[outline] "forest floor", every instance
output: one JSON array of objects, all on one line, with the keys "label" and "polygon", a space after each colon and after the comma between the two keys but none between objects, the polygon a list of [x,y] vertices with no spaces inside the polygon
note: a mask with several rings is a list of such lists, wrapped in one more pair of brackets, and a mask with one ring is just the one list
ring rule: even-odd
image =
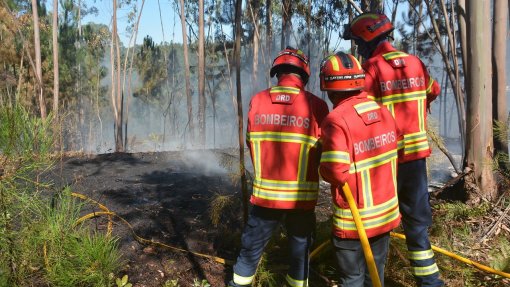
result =
[{"label": "forest floor", "polygon": [[[233,185],[228,167],[228,153],[224,151],[189,151],[182,152],[134,153],[66,157],[53,169],[51,177],[56,187],[62,188],[68,184],[74,192],[80,193],[104,205],[131,224],[132,230],[120,220],[114,220],[113,235],[118,237],[119,247],[125,261],[117,277],[127,274],[134,287],[176,286],[199,286],[193,283],[206,279],[212,287],[223,287],[232,274],[231,264],[220,264],[208,255],[234,261],[237,255],[242,225],[242,214],[239,202],[241,197],[240,188]],[[329,189],[322,185],[317,211],[318,225],[329,225],[328,218],[331,213]],[[211,208],[211,204],[218,195],[229,196],[238,204],[225,205],[221,213],[219,224],[213,220],[214,213]],[[331,272],[313,270],[310,279],[310,286],[330,286],[327,282]],[[132,231],[142,238],[163,243],[169,246],[198,253],[199,255],[174,249],[142,244],[133,237]],[[106,232],[107,220],[103,217],[90,220],[88,224],[101,232]],[[100,210],[96,206],[87,204],[84,213]],[[283,260],[279,266],[285,266],[283,251],[281,256],[272,256]],[[393,283],[385,286],[407,286]],[[171,285],[172,280],[180,285]]]}]

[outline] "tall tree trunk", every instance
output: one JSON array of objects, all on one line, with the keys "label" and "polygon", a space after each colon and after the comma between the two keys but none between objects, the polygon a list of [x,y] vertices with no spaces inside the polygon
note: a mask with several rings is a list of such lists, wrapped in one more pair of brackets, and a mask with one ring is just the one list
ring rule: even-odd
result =
[{"label": "tall tree trunk", "polygon": [[[508,115],[506,97],[506,54],[507,42],[508,8],[508,4],[507,0],[494,0],[494,18],[493,41],[493,55],[492,59],[493,67],[493,111],[493,119],[505,124],[505,128],[508,125],[507,120]],[[498,153],[508,153],[508,139],[503,139],[500,137],[495,137],[495,148]]]},{"label": "tall tree trunk", "polygon": [[248,218],[248,192],[244,156],[244,147],[245,143],[244,136],[243,108],[241,82],[241,32],[242,26],[241,22],[242,12],[242,0],[236,0],[235,25],[235,54],[236,76],[237,104],[238,126],[239,150],[240,170],[242,191],[243,213],[244,222],[246,223]]},{"label": "tall tree trunk", "polygon": [[184,64],[185,74],[186,92],[187,106],[190,141],[193,141],[194,137],[193,112],[192,111],[192,95],[190,81],[190,71],[188,49],[188,43],[186,25],[185,7],[184,0],[180,0],[181,11],[180,14],[182,30],[183,42]]},{"label": "tall tree trunk", "polygon": [[[467,125],[466,158],[463,166],[472,169],[471,176],[467,178],[467,182],[473,184],[478,188],[478,192],[488,199],[495,199],[496,191],[495,181],[492,171],[493,148],[492,127],[492,102],[489,95],[492,95],[492,84],[491,75],[492,71],[491,56],[491,49],[486,49],[486,43],[490,43],[490,33],[486,32],[491,30],[490,1],[468,0],[467,15],[469,19],[467,39],[470,47],[467,58],[469,70],[469,83],[467,97],[467,106],[468,116]],[[475,193],[470,193],[470,198],[476,201]]]},{"label": "tall tree trunk", "polygon": [[45,100],[43,94],[43,88],[42,69],[41,56],[40,33],[40,29],[38,11],[37,0],[31,0],[32,6],[33,17],[34,31],[34,45],[35,53],[36,71],[35,71],[37,83],[36,87],[37,87],[36,91],[38,99],[41,117],[43,119],[45,119],[47,114]]},{"label": "tall tree trunk", "polygon": [[114,99],[116,108],[115,121],[115,152],[124,152],[123,147],[122,124],[122,109],[123,111],[122,102],[122,94],[120,76],[120,49],[118,33],[117,26],[117,0],[113,0],[112,39],[112,45],[115,46],[115,49],[112,56],[112,60],[116,65],[111,67],[114,69],[114,76],[112,79],[112,86],[116,86],[115,91],[112,95]]},{"label": "tall tree trunk", "polygon": [[250,0],[249,5],[250,15],[252,20],[252,24],[254,28],[253,37],[253,57],[252,76],[251,74],[252,80],[251,79],[252,86],[252,95],[258,90],[258,77],[259,55],[259,45],[260,39],[259,26],[258,13],[260,8],[258,4],[254,5],[254,0]]},{"label": "tall tree trunk", "polygon": [[[272,61],[272,1],[270,0],[266,0],[266,51],[268,67],[267,71],[271,65]],[[266,73],[266,74],[268,85],[271,85],[271,79],[269,73]]]},{"label": "tall tree trunk", "polygon": [[205,128],[205,108],[206,104],[205,91],[205,50],[204,21],[204,0],[199,0],[199,28],[198,51],[198,79],[199,101],[199,109],[198,113],[199,127],[199,142],[201,147],[205,148],[206,131]]},{"label": "tall tree trunk", "polygon": [[53,0],[53,13],[52,34],[53,56],[53,70],[54,74],[53,105],[53,113],[55,118],[58,118],[59,88],[59,64],[58,60],[59,58],[58,35],[58,0]]},{"label": "tall tree trunk", "polygon": [[293,9],[292,5],[293,1],[291,0],[283,0],[282,5],[282,25],[281,46],[281,50],[285,49],[289,44],[292,31],[292,19]]}]

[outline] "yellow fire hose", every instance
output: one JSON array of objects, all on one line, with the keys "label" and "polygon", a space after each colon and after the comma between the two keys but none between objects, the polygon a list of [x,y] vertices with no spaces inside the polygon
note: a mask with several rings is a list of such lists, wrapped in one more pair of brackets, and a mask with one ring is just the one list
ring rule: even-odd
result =
[{"label": "yellow fire hose", "polygon": [[366,262],[368,267],[372,283],[374,287],[382,287],[380,280],[374,258],[371,249],[368,238],[365,231],[360,215],[352,194],[350,188],[346,182],[342,188],[343,191],[349,205],[359,236],[365,257]]},{"label": "yellow fire hose", "polygon": [[[175,247],[151,240],[145,239],[137,235],[129,222],[115,213],[110,211],[107,207],[92,199],[84,195],[72,192],[72,196],[77,197],[95,204],[103,211],[90,213],[78,219],[76,223],[77,225],[82,223],[86,220],[97,216],[104,215],[108,215],[108,235],[112,230],[112,221],[111,217],[114,216],[118,218],[127,225],[136,240],[143,244],[151,244],[170,249],[182,252],[190,253],[200,257],[208,258],[219,263],[232,265],[233,261],[217,257],[199,253]],[[344,184],[343,191],[349,204],[357,228],[360,235],[360,238],[371,277],[373,285],[377,287],[381,285],[375,264],[372,252],[356,206],[349,187]],[[483,271],[501,276],[510,279],[510,273],[497,270],[460,256],[439,247],[432,245],[433,250],[457,260],[475,267]],[[331,243],[327,240],[311,252],[309,257],[312,259],[321,251]],[[392,237],[405,240],[405,235],[393,232],[390,233]],[[48,264],[46,244],[43,251],[46,265]]]}]

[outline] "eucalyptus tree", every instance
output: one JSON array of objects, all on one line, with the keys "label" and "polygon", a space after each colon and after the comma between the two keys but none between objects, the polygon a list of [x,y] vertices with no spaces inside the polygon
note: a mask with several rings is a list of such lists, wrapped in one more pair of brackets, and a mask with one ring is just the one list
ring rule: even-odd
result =
[{"label": "eucalyptus tree", "polygon": [[32,6],[33,22],[34,38],[34,45],[35,55],[36,71],[35,71],[37,83],[38,83],[37,88],[37,92],[36,97],[38,98],[41,118],[44,119],[46,118],[46,103],[44,97],[43,91],[44,87],[43,88],[42,67],[41,51],[40,32],[39,17],[38,8],[38,0],[31,0]]},{"label": "eucalyptus tree", "polygon": [[[509,3],[505,0],[494,0],[494,13],[492,45],[493,49],[492,59],[493,67],[493,113],[493,118],[496,123],[500,123],[501,127],[500,130],[508,130],[508,115],[506,97],[506,88],[507,84],[506,69],[506,60],[508,55],[506,55],[508,35],[507,31],[509,16]],[[499,136],[495,137],[495,149],[500,155],[508,154],[508,132],[504,132]],[[508,161],[508,155],[506,155],[502,161]]]}]

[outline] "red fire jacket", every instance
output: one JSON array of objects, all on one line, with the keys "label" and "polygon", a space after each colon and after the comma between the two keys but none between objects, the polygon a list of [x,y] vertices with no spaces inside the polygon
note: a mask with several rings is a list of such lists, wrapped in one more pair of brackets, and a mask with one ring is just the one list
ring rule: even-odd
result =
[{"label": "red fire jacket", "polygon": [[335,208],[333,219],[334,235],[341,238],[359,238],[354,221],[342,188],[345,183],[349,185],[358,208],[368,237],[372,237],[389,231],[399,225],[400,217],[397,196],[396,170],[398,153],[398,143],[402,138],[391,115],[386,108],[380,106],[374,101],[368,99],[366,93],[362,92],[358,95],[343,99],[326,118],[321,127],[322,133],[321,140],[323,149],[320,164],[320,174],[327,182],[331,183],[331,191]]},{"label": "red fire jacket", "polygon": [[430,77],[425,66],[419,58],[397,50],[388,42],[383,42],[377,47],[372,56],[362,65],[366,72],[365,89],[372,98],[387,108],[396,120],[398,126],[404,135],[404,155],[398,162],[406,162],[424,158],[429,156],[431,152],[427,138],[427,110],[432,102],[440,93],[440,85]]},{"label": "red fire jacket", "polygon": [[314,209],[318,196],[318,170],[319,158],[318,139],[320,135],[320,125],[328,112],[327,103],[305,90],[302,81],[295,75],[290,74],[281,76],[277,86],[260,92],[252,97],[248,114],[247,141],[254,168],[253,192],[251,198],[251,203],[263,207],[279,209]]}]

